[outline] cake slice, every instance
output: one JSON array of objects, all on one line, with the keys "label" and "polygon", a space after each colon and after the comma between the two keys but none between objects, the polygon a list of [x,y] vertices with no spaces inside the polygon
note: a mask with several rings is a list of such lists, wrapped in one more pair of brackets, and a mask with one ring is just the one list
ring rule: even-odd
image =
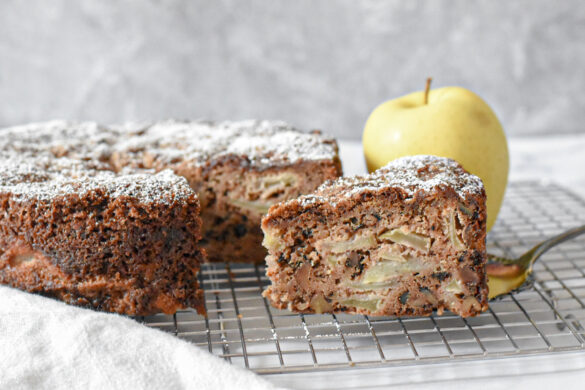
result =
[{"label": "cake slice", "polygon": [[55,158],[43,153],[25,155],[5,152],[0,153],[0,266],[0,283],[31,292],[53,297],[74,305],[131,315],[145,315],[159,312],[174,313],[179,309],[192,307],[204,314],[203,292],[200,288],[197,276],[204,254],[198,245],[201,225],[198,198],[186,181],[169,170],[158,173],[141,171],[113,173],[98,161],[85,162],[66,158]]},{"label": "cake slice", "polygon": [[343,178],[323,184],[315,193],[272,206],[262,222],[264,245],[268,250],[267,274],[272,283],[263,294],[274,307],[305,313],[346,313],[372,315],[419,316],[447,310],[464,317],[477,315],[487,309],[488,292],[485,273],[485,245],[486,229],[485,192],[480,178],[467,173],[456,161],[432,156],[415,156],[398,159],[369,175]]}]

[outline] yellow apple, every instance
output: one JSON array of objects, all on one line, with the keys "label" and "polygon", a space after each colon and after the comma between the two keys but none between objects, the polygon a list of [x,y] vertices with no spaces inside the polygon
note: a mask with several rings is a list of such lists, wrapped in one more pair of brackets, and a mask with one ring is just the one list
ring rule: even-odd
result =
[{"label": "yellow apple", "polygon": [[403,156],[422,154],[427,154],[451,158],[457,161],[468,171],[482,179],[487,193],[487,229],[490,230],[496,220],[503,198],[507,183],[509,164],[507,141],[501,125],[491,108],[478,96],[469,90],[458,87],[445,87],[429,91],[429,80],[426,91],[417,92],[380,104],[370,115],[366,123],[363,135],[363,145],[368,171],[373,171],[385,165],[390,161]]}]

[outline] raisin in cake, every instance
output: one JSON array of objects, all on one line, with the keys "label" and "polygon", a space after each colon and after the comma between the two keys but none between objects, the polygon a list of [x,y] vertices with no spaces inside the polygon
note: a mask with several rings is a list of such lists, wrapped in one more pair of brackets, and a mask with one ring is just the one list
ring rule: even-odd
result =
[{"label": "raisin in cake", "polygon": [[0,157],[0,282],[24,290],[57,298],[68,303],[106,311],[135,315],[145,315],[157,312],[173,313],[182,308],[193,307],[203,313],[203,295],[198,283],[197,275],[203,254],[197,242],[200,237],[199,201],[186,180],[168,170],[155,174],[151,172],[114,173],[98,162],[88,163],[67,158],[55,158],[48,154],[25,155],[2,152]]},{"label": "raisin in cake", "polygon": [[273,284],[263,293],[275,307],[306,313],[342,312],[372,315],[395,315],[400,316],[429,315],[435,310],[440,314],[446,309],[464,317],[476,315],[487,309],[488,292],[485,273],[485,245],[486,229],[485,192],[480,178],[467,173],[456,161],[432,156],[415,156],[398,159],[369,175],[344,178],[324,184],[314,193],[273,206],[263,220],[264,244],[269,252],[267,274]]}]

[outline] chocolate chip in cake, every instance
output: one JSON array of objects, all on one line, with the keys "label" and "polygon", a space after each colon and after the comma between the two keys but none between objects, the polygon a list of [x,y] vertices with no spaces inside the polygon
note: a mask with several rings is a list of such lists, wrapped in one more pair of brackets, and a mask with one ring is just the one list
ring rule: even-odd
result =
[{"label": "chocolate chip in cake", "polygon": [[279,257],[278,258],[278,263],[283,264],[288,262],[288,261],[284,255],[284,254],[281,253]]},{"label": "chocolate chip in cake", "polygon": [[452,275],[448,272],[436,272],[431,275],[432,277],[437,279],[442,282],[444,280],[451,276]]},{"label": "chocolate chip in cake", "polygon": [[356,252],[351,252],[348,257],[345,263],[346,267],[355,267],[359,264],[360,258],[359,254]]},{"label": "chocolate chip in cake", "polygon": [[365,226],[363,224],[359,223],[359,221],[356,217],[352,217],[351,219],[350,217],[350,224],[353,230],[356,231],[360,229]]},{"label": "chocolate chip in cake", "polygon": [[471,256],[474,265],[477,266],[481,265],[483,261],[483,256],[476,250],[474,250]]},{"label": "chocolate chip in cake", "polygon": [[215,217],[213,221],[213,225],[216,226],[222,224],[224,221],[225,223],[225,218],[219,217]]}]

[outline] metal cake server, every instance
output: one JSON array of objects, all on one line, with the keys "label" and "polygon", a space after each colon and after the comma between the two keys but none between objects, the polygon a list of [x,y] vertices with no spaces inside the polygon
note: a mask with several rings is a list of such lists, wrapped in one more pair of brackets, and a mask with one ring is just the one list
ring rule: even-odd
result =
[{"label": "metal cake server", "polygon": [[528,251],[516,259],[511,259],[490,255],[488,253],[488,262],[486,266],[486,271],[488,276],[489,296],[489,300],[510,292],[522,286],[532,271],[533,264],[549,249],[561,243],[585,233],[585,225],[583,225],[569,230],[548,239],[538,244]]}]

